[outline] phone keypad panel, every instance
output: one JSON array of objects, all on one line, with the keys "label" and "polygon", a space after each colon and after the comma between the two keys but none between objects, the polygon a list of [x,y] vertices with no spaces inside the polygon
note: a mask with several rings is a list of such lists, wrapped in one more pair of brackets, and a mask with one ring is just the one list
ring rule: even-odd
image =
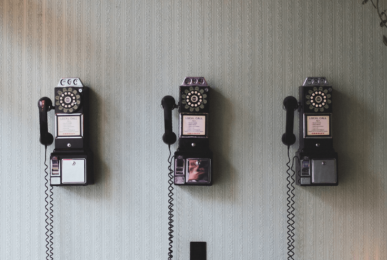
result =
[{"label": "phone keypad panel", "polygon": [[62,88],[56,89],[55,94],[55,104],[61,112],[67,113],[71,113],[76,112],[79,108],[81,104],[81,96],[78,90],[74,88],[70,87],[66,88]]}]

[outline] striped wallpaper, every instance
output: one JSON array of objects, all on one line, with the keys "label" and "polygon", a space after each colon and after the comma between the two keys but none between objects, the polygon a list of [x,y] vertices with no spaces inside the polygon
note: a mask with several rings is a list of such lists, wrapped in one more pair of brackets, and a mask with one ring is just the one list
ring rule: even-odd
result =
[{"label": "striped wallpaper", "polygon": [[[75,260],[133,259],[138,260],[167,259],[167,173],[168,148],[161,140],[164,131],[161,98],[165,95],[178,96],[178,87],[185,76],[204,76],[212,88],[210,136],[214,159],[215,181],[213,187],[175,187],[175,208],[174,259],[189,260],[189,241],[207,241],[208,260],[251,260],[286,259],[286,148],[280,141],[285,128],[285,112],[282,108],[282,99],[288,95],[297,95],[299,86],[307,76],[326,76],[335,89],[334,146],[339,155],[339,187],[296,187],[296,259],[321,260],[387,259],[387,47],[382,44],[382,35],[387,34],[371,4],[361,5],[362,0],[179,0],[1,0],[0,5],[0,260],[45,259],[44,147],[40,145],[37,102],[43,96],[54,97],[54,88],[61,77],[80,77],[84,84],[91,88],[91,145],[95,156],[96,184],[86,187],[54,187],[54,259]],[[177,112],[173,110],[174,127],[177,132]],[[49,129],[54,132],[53,115],[51,111]],[[298,143],[290,149],[294,155]]]}]

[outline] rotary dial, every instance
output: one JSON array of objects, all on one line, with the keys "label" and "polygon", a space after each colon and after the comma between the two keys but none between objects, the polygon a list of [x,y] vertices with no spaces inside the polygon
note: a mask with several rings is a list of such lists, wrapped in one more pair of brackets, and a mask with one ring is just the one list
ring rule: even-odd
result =
[{"label": "rotary dial", "polygon": [[198,86],[194,87],[193,86],[188,89],[186,89],[182,95],[182,104],[186,105],[185,106],[185,109],[189,109],[191,113],[192,112],[196,111],[197,113],[200,109],[204,109],[206,103],[207,105],[207,95],[204,90],[199,88]]},{"label": "rotary dial", "polygon": [[56,99],[56,103],[55,103],[59,108],[59,110],[63,110],[63,112],[67,113],[67,112],[71,113],[76,111],[79,107],[81,103],[81,98],[79,93],[76,89],[70,88],[63,88],[62,90],[58,90],[57,92]]},{"label": "rotary dial", "polygon": [[329,106],[331,103],[331,94],[329,94],[327,89],[324,90],[323,87],[314,87],[313,90],[309,90],[307,95],[306,96],[306,100],[307,98],[306,104],[309,105],[309,109],[314,111],[315,112],[324,112],[324,110],[329,108]]}]

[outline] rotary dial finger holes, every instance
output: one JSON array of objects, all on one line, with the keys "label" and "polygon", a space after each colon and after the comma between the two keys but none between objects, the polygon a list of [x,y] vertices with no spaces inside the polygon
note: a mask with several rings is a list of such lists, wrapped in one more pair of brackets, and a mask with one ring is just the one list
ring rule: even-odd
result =
[{"label": "rotary dial finger holes", "polygon": [[186,105],[187,103],[190,107],[199,109],[198,107],[202,108],[203,99],[203,95],[199,92],[201,91],[193,90],[192,90],[186,94],[185,97]]},{"label": "rotary dial finger holes", "polygon": [[331,99],[331,95],[326,93],[328,92],[325,90],[323,91],[320,87],[319,89],[315,88],[314,87],[313,91],[309,90],[308,95],[306,95],[306,100],[307,98],[306,104],[308,105],[309,109],[314,111],[316,112],[321,111],[319,112],[324,112],[324,109],[328,109],[331,102],[330,97]]},{"label": "rotary dial finger holes", "polygon": [[63,110],[65,112],[73,112],[78,109],[80,102],[80,96],[77,90],[70,88],[63,88],[62,90],[58,90],[56,100],[58,100],[55,104],[59,106],[59,110]]}]

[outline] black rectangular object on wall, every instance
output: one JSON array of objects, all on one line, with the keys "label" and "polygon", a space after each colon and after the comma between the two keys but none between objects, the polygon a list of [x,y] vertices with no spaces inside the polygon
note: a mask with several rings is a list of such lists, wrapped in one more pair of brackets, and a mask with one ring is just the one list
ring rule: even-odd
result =
[{"label": "black rectangular object on wall", "polygon": [[206,242],[190,242],[190,260],[207,260],[206,253]]}]

